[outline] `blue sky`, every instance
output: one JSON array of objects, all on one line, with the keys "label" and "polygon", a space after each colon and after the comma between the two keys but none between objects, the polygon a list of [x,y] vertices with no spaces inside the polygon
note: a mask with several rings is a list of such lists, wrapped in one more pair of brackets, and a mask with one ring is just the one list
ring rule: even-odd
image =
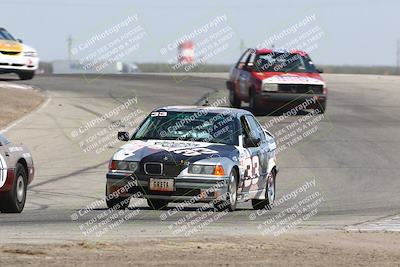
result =
[{"label": "blue sky", "polygon": [[[1,26],[6,28],[14,35],[37,49],[42,60],[67,59],[67,39],[70,33],[76,44],[90,38],[95,34],[111,27],[130,15],[136,14],[139,18],[139,23],[145,29],[147,36],[137,51],[126,56],[126,60],[140,62],[165,62],[169,58],[159,53],[160,49],[183,34],[191,32],[218,16],[227,15],[226,25],[232,28],[235,36],[228,41],[229,46],[219,54],[209,59],[209,63],[231,63],[237,60],[240,50],[240,40],[244,41],[246,47],[253,47],[274,34],[278,34],[308,16],[315,15],[316,19],[309,27],[317,26],[323,34],[316,42],[317,47],[310,53],[316,64],[379,65],[396,65],[396,40],[400,38],[400,22],[398,13],[400,9],[400,1],[396,0],[369,1],[355,0],[313,0],[247,1],[218,0],[210,1],[185,1],[181,0],[159,1],[97,0],[12,0],[2,4]],[[301,32],[289,35],[287,40],[278,41],[274,44],[278,47],[299,36]]]}]

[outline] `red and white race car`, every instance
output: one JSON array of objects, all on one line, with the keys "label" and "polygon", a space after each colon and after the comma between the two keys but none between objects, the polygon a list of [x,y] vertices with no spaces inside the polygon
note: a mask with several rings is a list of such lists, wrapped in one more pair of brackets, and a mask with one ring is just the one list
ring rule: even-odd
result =
[{"label": "red and white race car", "polygon": [[325,82],[320,75],[322,71],[316,68],[306,52],[294,50],[290,51],[282,50],[260,49],[247,49],[243,54],[231,71],[229,80],[227,82],[231,106],[237,108],[241,106],[241,102],[249,102],[250,108],[255,114],[261,110],[276,111],[282,109],[292,108],[305,103],[307,109],[318,110],[320,115],[326,111],[327,89]]},{"label": "red and white race car", "polygon": [[26,200],[27,188],[29,184],[33,181],[34,175],[34,166],[31,154],[25,145],[21,144],[15,144],[8,141],[0,132],[0,212],[5,213],[20,213],[24,208]]}]

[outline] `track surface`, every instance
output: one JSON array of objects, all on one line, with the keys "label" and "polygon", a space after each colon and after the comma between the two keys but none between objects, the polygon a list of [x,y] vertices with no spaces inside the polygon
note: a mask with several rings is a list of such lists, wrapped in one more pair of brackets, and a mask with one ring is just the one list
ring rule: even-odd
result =
[{"label": "track surface", "polygon": [[[52,242],[74,240],[86,238],[100,239],[92,235],[85,237],[79,228],[80,224],[104,211],[104,205],[76,221],[71,221],[71,215],[96,200],[104,197],[105,176],[108,160],[120,143],[116,144],[99,154],[94,151],[84,152],[78,144],[115,122],[118,116],[97,124],[86,132],[75,137],[71,133],[89,121],[108,112],[132,97],[137,97],[138,104],[130,107],[131,111],[140,108],[144,114],[159,106],[193,104],[203,98],[205,94],[218,92],[218,96],[224,96],[224,79],[199,77],[176,78],[165,76],[140,75],[136,76],[103,76],[98,78],[77,76],[39,76],[29,83],[47,91],[50,100],[47,105],[7,132],[7,136],[14,141],[22,141],[30,147],[36,164],[36,178],[29,190],[26,208],[21,215],[0,214],[0,242]],[[318,208],[318,213],[295,228],[341,229],[347,225],[360,223],[400,213],[400,181],[399,177],[400,139],[400,94],[398,90],[400,81],[398,77],[338,75],[324,75],[329,87],[328,112],[322,121],[318,123],[318,131],[292,147],[280,153],[278,157],[280,169],[277,186],[279,198],[315,178],[316,185],[312,192],[318,191],[325,200]],[[156,237],[173,235],[167,227],[195,209],[189,208],[161,222],[159,215],[166,211],[150,211],[143,202],[132,201],[131,205],[139,206],[139,214],[105,235],[101,239],[128,239],[132,237]],[[199,231],[196,235],[260,235],[258,225],[296,203],[296,200],[289,200],[263,215],[250,218],[254,213],[249,203],[240,204],[239,211],[227,215]],[[300,117],[296,115],[272,127],[272,132],[276,132]],[[263,116],[258,118],[263,124],[274,117]]]}]

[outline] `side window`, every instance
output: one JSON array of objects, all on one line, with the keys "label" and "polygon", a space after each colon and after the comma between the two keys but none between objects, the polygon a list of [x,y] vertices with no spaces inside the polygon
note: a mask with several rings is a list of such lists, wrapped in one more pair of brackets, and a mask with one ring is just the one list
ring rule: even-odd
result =
[{"label": "side window", "polygon": [[250,54],[246,61],[246,65],[250,67],[253,67],[254,66],[254,62],[256,55],[255,51],[251,50],[250,53]]},{"label": "side window", "polygon": [[251,136],[251,132],[250,127],[246,119],[245,120],[245,116],[242,116],[240,119],[242,131],[242,133],[245,139],[246,138],[247,138]]},{"label": "side window", "polygon": [[241,69],[242,69],[242,67],[246,64],[248,57],[249,59],[250,50],[246,50],[248,51],[245,51],[237,63],[236,68]]},{"label": "side window", "polygon": [[246,120],[247,120],[250,127],[251,132],[251,136],[255,138],[260,138],[261,141],[265,141],[265,136],[261,127],[254,117],[250,115],[246,115]]}]

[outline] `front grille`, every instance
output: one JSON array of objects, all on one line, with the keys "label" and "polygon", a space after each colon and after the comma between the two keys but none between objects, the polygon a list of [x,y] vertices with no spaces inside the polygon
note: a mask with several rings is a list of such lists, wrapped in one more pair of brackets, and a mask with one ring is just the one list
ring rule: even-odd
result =
[{"label": "front grille", "polygon": [[321,85],[317,85],[297,84],[279,84],[278,90],[281,92],[287,93],[291,93],[310,94],[322,94],[323,92],[323,86]]},{"label": "front grille", "polygon": [[8,55],[17,55],[21,53],[22,52],[8,51],[0,51],[1,54]]},{"label": "front grille", "polygon": [[144,166],[144,170],[146,174],[153,175],[162,175],[163,171],[163,167],[162,163],[145,163]]},{"label": "front grille", "polygon": [[182,165],[174,163],[167,163],[163,165],[164,169],[164,175],[168,177],[175,177],[179,175],[182,169]]}]

